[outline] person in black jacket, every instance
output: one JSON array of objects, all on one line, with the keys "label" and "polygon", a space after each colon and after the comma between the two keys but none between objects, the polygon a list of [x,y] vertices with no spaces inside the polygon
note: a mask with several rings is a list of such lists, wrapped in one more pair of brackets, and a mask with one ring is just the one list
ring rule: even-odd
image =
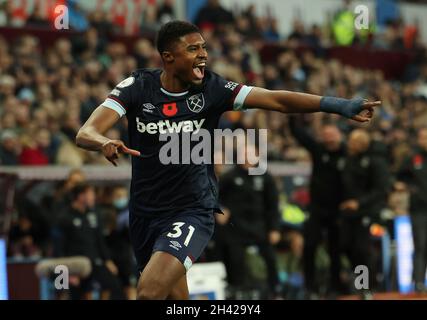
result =
[{"label": "person in black jacket", "polygon": [[129,224],[128,193],[126,186],[122,185],[116,185],[111,192],[111,197],[112,203],[103,208],[103,213],[105,229],[106,230],[105,235],[106,244],[110,252],[113,261],[117,267],[118,271],[118,277],[126,295],[129,300],[136,300],[136,287],[131,283],[136,273],[136,266],[133,259],[129,233]]},{"label": "person in black jacket", "polygon": [[234,18],[232,13],[224,8],[221,4],[219,0],[209,0],[204,7],[201,8],[197,14],[195,20],[196,25],[202,28],[206,26],[217,27],[217,29],[223,30],[225,26],[234,22]]},{"label": "person in black jacket", "polygon": [[278,191],[273,178],[268,172],[263,175],[248,175],[249,162],[234,167],[221,176],[219,186],[219,195],[224,214],[217,214],[217,221],[216,235],[217,245],[223,250],[223,257],[227,272],[227,278],[231,287],[238,290],[249,288],[245,282],[247,274],[245,270],[245,252],[247,247],[253,245],[257,246],[260,254],[266,263],[269,288],[269,298],[275,297],[280,289],[276,261],[275,245],[280,241],[280,217],[278,207]]},{"label": "person in black jacket", "polygon": [[91,286],[94,279],[101,287],[101,299],[122,299],[124,298],[117,275],[117,268],[110,258],[110,255],[104,239],[99,216],[93,209],[95,204],[95,192],[93,187],[87,184],[83,183],[75,186],[71,191],[71,205],[58,220],[59,228],[62,235],[60,239],[59,252],[61,256],[84,256],[90,259],[92,266],[92,272],[89,278],[81,280],[79,287],[72,287],[70,292],[72,299],[76,299],[85,298],[90,299]]},{"label": "person in black jacket", "polygon": [[409,186],[410,196],[410,209],[414,246],[413,278],[415,285],[415,291],[420,292],[427,292],[424,282],[427,265],[427,162],[427,128],[423,128],[418,131],[417,142],[417,147],[407,159],[403,163],[398,173],[397,178]]},{"label": "person in black jacket", "polygon": [[[371,247],[370,228],[373,223],[378,222],[380,211],[386,206],[387,192],[389,185],[389,178],[388,165],[383,156],[379,156],[374,153],[370,152],[370,147],[371,141],[369,133],[362,129],[357,129],[351,132],[348,141],[348,155],[342,172],[343,192],[343,200],[339,207],[341,211],[341,240],[344,252],[350,260],[353,270],[359,265],[363,265],[368,267],[370,279],[369,290],[372,286],[373,272],[370,254]],[[360,292],[364,298],[370,298],[370,290]]]},{"label": "person in black jacket", "polygon": [[341,173],[345,160],[346,151],[340,130],[334,125],[326,125],[322,127],[319,141],[312,137],[302,125],[297,124],[295,117],[291,117],[289,122],[291,133],[300,144],[310,153],[312,161],[312,173],[310,183],[310,197],[311,199],[309,209],[310,214],[304,225],[304,251],[303,255],[305,284],[306,294],[308,298],[315,298],[317,294],[315,271],[315,255],[317,247],[321,243],[323,234],[326,232],[327,238],[327,247],[330,259],[330,267],[329,290],[331,294],[335,294],[339,292],[341,288],[340,281],[340,266],[339,237],[338,221],[339,211],[338,206],[342,199],[342,190]]}]

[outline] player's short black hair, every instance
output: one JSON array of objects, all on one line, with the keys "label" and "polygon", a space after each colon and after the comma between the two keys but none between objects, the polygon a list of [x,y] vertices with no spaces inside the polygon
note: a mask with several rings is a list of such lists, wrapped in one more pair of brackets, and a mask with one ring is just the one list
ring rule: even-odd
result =
[{"label": "player's short black hair", "polygon": [[159,31],[157,35],[157,49],[161,55],[165,51],[169,50],[172,44],[177,41],[181,37],[193,33],[201,33],[198,27],[190,22],[184,21],[174,20],[176,21],[171,21],[163,25]]},{"label": "player's short black hair", "polygon": [[69,194],[70,194],[71,201],[75,201],[80,195],[80,194],[84,193],[89,189],[93,188],[93,186],[85,182],[81,182],[83,183],[79,183],[76,185],[71,189]]}]

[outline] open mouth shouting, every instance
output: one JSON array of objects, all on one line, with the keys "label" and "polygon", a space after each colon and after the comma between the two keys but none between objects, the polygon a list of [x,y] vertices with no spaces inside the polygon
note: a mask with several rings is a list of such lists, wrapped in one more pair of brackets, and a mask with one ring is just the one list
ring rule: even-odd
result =
[{"label": "open mouth shouting", "polygon": [[206,62],[202,62],[197,64],[193,67],[193,72],[196,77],[198,80],[202,80],[204,76],[205,66],[206,68]]}]

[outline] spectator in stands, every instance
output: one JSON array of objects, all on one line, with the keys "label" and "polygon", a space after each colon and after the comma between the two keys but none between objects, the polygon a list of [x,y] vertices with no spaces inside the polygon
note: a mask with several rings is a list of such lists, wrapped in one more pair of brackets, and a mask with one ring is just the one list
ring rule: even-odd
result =
[{"label": "spectator in stands", "polygon": [[303,41],[305,37],[306,33],[305,31],[305,27],[303,23],[300,19],[299,20],[298,18],[293,21],[293,29],[290,34],[288,38],[292,40],[294,40]]},{"label": "spectator in stands", "polygon": [[401,24],[397,21],[389,21],[381,35],[380,33],[375,40],[375,46],[385,49],[392,50],[400,50],[404,48],[403,30]]},{"label": "spectator in stands", "polygon": [[425,277],[427,266],[427,162],[427,129],[422,127],[418,132],[417,146],[406,159],[403,163],[398,173],[398,179],[407,185],[400,185],[400,189],[406,189],[410,191],[410,205],[409,210],[411,217],[414,246],[413,277],[416,292],[427,292],[425,284]]},{"label": "spectator in stands", "polygon": [[97,59],[99,55],[100,55],[104,52],[106,44],[105,40],[102,36],[100,37],[97,29],[93,27],[89,27],[85,33],[81,34],[74,39],[73,44],[73,53],[78,57],[80,61],[87,61],[91,59]]},{"label": "spectator in stands", "polygon": [[11,24],[12,16],[12,3],[9,1],[5,1],[1,3],[0,4],[0,27],[2,27],[7,26]]},{"label": "spectator in stands", "polygon": [[20,165],[49,165],[49,158],[48,149],[50,145],[50,132],[46,129],[41,129],[37,133],[35,137],[30,136],[29,134],[25,134],[22,139],[23,146],[19,161]]},{"label": "spectator in stands", "polygon": [[21,149],[21,147],[16,135],[12,130],[8,129],[3,131],[0,137],[0,165],[19,165],[19,156]]},{"label": "spectator in stands", "polygon": [[13,96],[15,92],[16,82],[15,78],[10,75],[6,74],[5,74],[1,76],[0,77],[0,101],[4,101],[8,98]]},{"label": "spectator in stands", "polygon": [[[112,84],[126,77],[136,60],[137,67],[156,67],[159,62],[152,45],[148,39],[142,39],[137,43],[134,54],[127,53],[123,45],[115,43],[106,44],[104,35],[99,34],[102,27],[90,27],[80,38],[72,41],[61,39],[44,49],[45,55],[40,55],[42,48],[41,43],[34,36],[25,36],[10,44],[1,40],[0,53],[0,100],[3,106],[0,117],[13,113],[7,119],[15,118],[16,124],[14,128],[20,138],[22,127],[35,118],[36,113],[33,108],[43,108],[48,114],[51,139],[58,145],[59,151],[54,163],[74,166],[98,161],[86,153],[78,152],[68,142],[73,140],[75,124],[84,121],[92,108],[102,102],[98,99],[111,89]],[[255,7],[251,6],[241,14],[236,14],[237,26],[229,26],[229,31],[224,39],[216,35],[212,26],[204,30],[211,29],[208,44],[211,48],[212,58],[211,66],[213,70],[225,75],[232,80],[252,84],[261,84],[265,82],[274,89],[290,88],[301,89],[305,86],[313,93],[322,94],[326,92],[337,95],[348,96],[370,92],[389,102],[378,117],[385,120],[389,128],[393,128],[397,122],[405,121],[404,129],[420,125],[423,108],[411,106],[410,100],[405,97],[416,91],[413,84],[402,86],[403,90],[383,89],[388,82],[376,72],[368,72],[353,68],[344,67],[333,60],[327,62],[319,56],[320,52],[316,51],[310,54],[295,55],[288,41],[283,46],[286,51],[278,56],[277,61],[273,60],[272,67],[266,67],[263,73],[259,51],[263,44],[258,40],[246,41],[242,34],[250,38],[247,28],[262,31],[267,20],[273,19],[270,12],[264,17],[257,17]],[[284,139],[288,128],[286,120],[282,119],[274,136],[275,149],[276,159],[304,159],[304,153],[293,143]],[[311,34],[306,31],[307,27],[298,27],[298,43],[309,43],[315,45],[322,34],[317,27]],[[412,77],[423,77],[422,68],[414,66],[418,72]],[[68,140],[55,129],[59,122]],[[381,129],[387,141],[392,132]],[[348,131],[348,125],[340,120],[339,126]],[[416,117],[409,117],[409,111],[416,108]],[[383,126],[384,121],[373,122],[373,127]],[[97,21],[108,21],[104,13]],[[80,105],[75,107],[73,100],[78,100]],[[264,115],[269,122],[272,116]],[[227,119],[236,117],[227,115]],[[401,99],[399,91],[405,98]],[[28,98],[35,95],[37,99]],[[326,116],[321,122],[328,120]],[[16,101],[18,94],[21,99]],[[120,130],[122,136],[125,130]]]},{"label": "spectator in stands", "polygon": [[356,35],[354,25],[355,15],[351,7],[351,0],[342,0],[343,5],[335,14],[332,23],[332,30],[334,38],[335,43],[340,46],[348,46],[352,45]]},{"label": "spectator in stands", "polygon": [[5,111],[2,115],[0,121],[0,129],[1,127],[4,131],[5,130],[9,129],[9,131],[13,132],[16,127],[16,120],[15,115],[11,112],[7,112]]},{"label": "spectator in stands", "polygon": [[136,57],[138,68],[144,68],[149,67],[153,60],[156,60],[157,55],[155,49],[150,41],[146,39],[139,39],[136,43],[134,49],[134,53]]},{"label": "spectator in stands", "polygon": [[221,5],[219,0],[208,0],[207,4],[201,8],[197,15],[194,23],[202,29],[208,26],[214,27],[220,31],[224,31],[226,26],[232,24],[234,20],[233,14],[227,10]]},{"label": "spectator in stands", "polygon": [[[256,6],[253,4],[249,4],[245,11],[240,15],[243,17],[247,19],[248,20],[248,24],[250,29],[257,29],[258,25],[257,19],[258,19],[256,12]],[[267,8],[268,14],[272,13],[271,12],[271,9],[269,5]]]},{"label": "spectator in stands", "polygon": [[26,27],[33,28],[50,28],[50,23],[49,21],[43,12],[43,7],[39,4],[41,3],[37,2],[34,8],[32,13],[29,16],[26,22]]},{"label": "spectator in stands", "polygon": [[95,10],[90,14],[88,18],[89,18],[90,26],[96,29],[102,43],[104,43],[107,41],[107,37],[112,34],[113,30],[113,26],[111,20],[111,19],[106,11],[102,10]]},{"label": "spectator in stands", "polygon": [[122,299],[124,298],[117,275],[118,271],[116,266],[110,257],[109,251],[105,243],[101,222],[98,213],[94,211],[95,203],[95,192],[93,187],[87,184],[77,184],[71,191],[71,202],[70,206],[61,216],[59,220],[58,225],[62,234],[60,244],[59,256],[85,256],[91,260],[92,268],[92,272],[88,279],[81,280],[79,288],[71,287],[72,299],[90,298],[90,295],[93,290],[93,281],[95,281],[101,286],[101,299]]},{"label": "spectator in stands", "polygon": [[164,24],[174,19],[175,18],[174,7],[174,0],[164,0],[160,7],[157,11],[157,19],[156,19],[160,24]]},{"label": "spectator in stands", "polygon": [[314,24],[311,27],[311,29],[310,33],[306,35],[305,39],[305,43],[316,52],[317,55],[322,55],[323,53],[323,48],[322,37],[323,39],[322,31],[319,25]]},{"label": "spectator in stands", "polygon": [[263,29],[262,35],[263,39],[267,41],[276,42],[280,40],[281,38],[280,32],[279,30],[278,19],[277,19],[273,17],[269,17],[264,19],[260,19],[261,21],[257,24],[263,23],[262,26],[262,31]]},{"label": "spectator in stands", "polygon": [[80,32],[85,31],[89,27],[89,23],[86,15],[87,15],[81,7],[81,4],[79,4],[79,1],[73,0],[68,0],[67,2],[69,18],[69,24],[73,30],[80,31]]}]

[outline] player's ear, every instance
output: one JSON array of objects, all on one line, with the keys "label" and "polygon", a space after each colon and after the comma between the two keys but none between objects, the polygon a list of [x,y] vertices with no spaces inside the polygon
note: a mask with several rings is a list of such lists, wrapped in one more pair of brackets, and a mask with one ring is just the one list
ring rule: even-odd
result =
[{"label": "player's ear", "polygon": [[172,63],[174,61],[174,57],[172,53],[169,51],[163,51],[162,53],[162,57],[165,62]]}]

